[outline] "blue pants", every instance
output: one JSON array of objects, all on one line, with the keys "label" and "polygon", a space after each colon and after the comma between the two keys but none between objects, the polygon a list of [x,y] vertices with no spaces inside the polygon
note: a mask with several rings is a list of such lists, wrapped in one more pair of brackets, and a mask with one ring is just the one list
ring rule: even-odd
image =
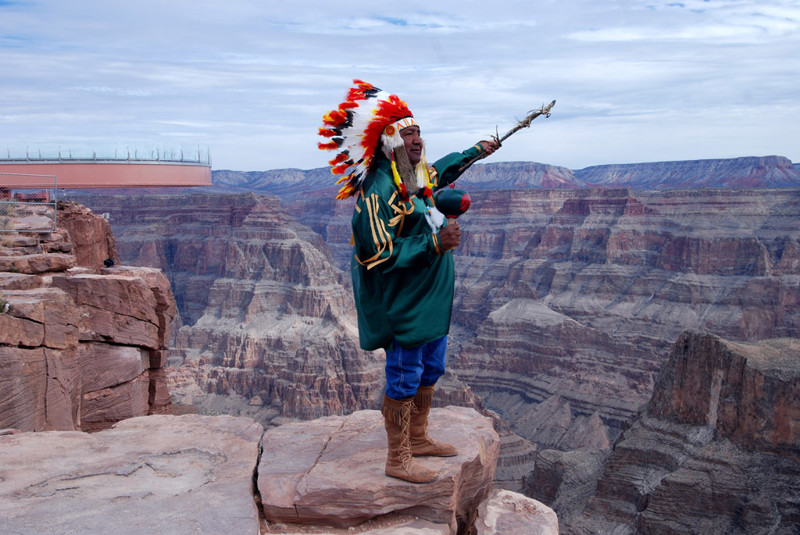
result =
[{"label": "blue pants", "polygon": [[447,336],[438,339],[414,348],[401,347],[395,340],[386,351],[386,364],[385,368],[386,380],[386,396],[396,400],[402,400],[415,396],[419,386],[433,386],[445,372]]}]

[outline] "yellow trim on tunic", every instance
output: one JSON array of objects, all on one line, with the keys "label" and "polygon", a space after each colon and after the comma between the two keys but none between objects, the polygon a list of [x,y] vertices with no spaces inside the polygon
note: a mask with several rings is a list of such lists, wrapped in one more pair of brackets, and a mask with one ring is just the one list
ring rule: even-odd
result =
[{"label": "yellow trim on tunic", "polygon": [[[373,194],[368,198],[364,200],[367,210],[374,245],[377,253],[369,259],[362,261],[356,254],[355,258],[360,264],[370,269],[389,259],[393,251],[393,241],[383,222],[379,216],[379,198],[377,194]],[[386,251],[388,245],[389,255],[381,258],[379,257]]]}]

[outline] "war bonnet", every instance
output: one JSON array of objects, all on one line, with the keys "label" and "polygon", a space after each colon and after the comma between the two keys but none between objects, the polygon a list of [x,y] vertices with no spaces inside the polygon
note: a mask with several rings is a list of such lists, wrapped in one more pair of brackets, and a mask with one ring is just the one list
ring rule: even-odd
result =
[{"label": "war bonnet", "polygon": [[381,145],[390,159],[393,150],[404,145],[400,130],[417,124],[406,103],[398,97],[361,80],[354,80],[354,87],[350,88],[344,101],[337,108],[326,113],[323,117],[324,126],[319,128],[319,135],[329,139],[318,144],[319,149],[337,151],[337,155],[329,161],[333,174],[343,175],[336,184],[344,183],[336,198],[345,199],[355,194],[363,182],[372,164],[376,149]]}]

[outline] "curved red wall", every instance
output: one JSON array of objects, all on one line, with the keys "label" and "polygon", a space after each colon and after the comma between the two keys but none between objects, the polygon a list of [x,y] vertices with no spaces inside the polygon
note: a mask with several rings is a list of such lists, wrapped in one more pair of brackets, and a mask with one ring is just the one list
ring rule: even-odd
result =
[{"label": "curved red wall", "polygon": [[[211,186],[211,166],[195,163],[150,161],[122,162],[105,162],[101,161],[81,162],[50,162],[0,161],[0,187],[27,188],[117,188],[138,187]],[[28,175],[49,175],[47,176],[22,176],[3,174],[4,173],[16,173]],[[55,176],[55,186],[52,176]]]}]

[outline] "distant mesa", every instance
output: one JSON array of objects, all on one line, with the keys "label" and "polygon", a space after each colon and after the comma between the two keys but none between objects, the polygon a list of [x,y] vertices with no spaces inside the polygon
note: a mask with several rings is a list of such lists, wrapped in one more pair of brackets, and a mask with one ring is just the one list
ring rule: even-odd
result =
[{"label": "distant mesa", "polygon": [[22,157],[7,152],[7,158],[0,158],[0,188],[19,189],[55,188],[62,189],[152,187],[190,187],[211,185],[211,159],[207,150],[204,155],[199,149],[190,153],[179,150],[158,149],[149,152],[137,150],[114,151],[106,155],[93,150],[85,154],[73,155],[72,150],[60,150],[32,155],[27,151]]}]

